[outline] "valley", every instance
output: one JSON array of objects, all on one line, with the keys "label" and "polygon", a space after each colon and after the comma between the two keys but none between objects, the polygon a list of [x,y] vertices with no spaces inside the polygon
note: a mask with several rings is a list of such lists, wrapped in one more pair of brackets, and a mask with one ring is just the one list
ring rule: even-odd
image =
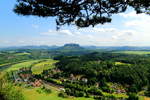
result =
[{"label": "valley", "polygon": [[[84,49],[77,45],[67,45],[67,47],[62,47],[57,50],[46,50],[24,49],[20,49],[4,51],[0,51],[0,72],[1,80],[0,89],[1,93],[5,93],[11,96],[16,94],[10,94],[7,90],[10,84],[11,84],[12,93],[15,93],[15,91],[20,91],[20,100],[65,100],[149,100],[149,96],[150,90],[149,91],[150,58],[149,51],[132,51],[128,50],[124,51],[98,50],[94,50]],[[2,85],[8,83],[6,87]],[[75,48],[77,50],[71,50]]]}]

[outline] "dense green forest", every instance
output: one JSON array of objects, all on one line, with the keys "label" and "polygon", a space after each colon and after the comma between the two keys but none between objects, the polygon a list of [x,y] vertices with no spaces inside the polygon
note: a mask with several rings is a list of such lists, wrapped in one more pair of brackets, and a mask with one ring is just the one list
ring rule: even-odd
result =
[{"label": "dense green forest", "polygon": [[[149,78],[150,72],[150,54],[131,54],[123,53],[116,51],[112,51],[107,52],[101,51],[96,52],[91,50],[74,50],[76,51],[62,50],[57,51],[55,50],[34,50],[28,49],[26,50],[16,50],[0,51],[0,70],[1,68],[0,93],[1,97],[5,100],[32,100],[36,96],[29,95],[30,92],[38,97],[37,100],[41,97],[42,98],[46,98],[42,100],[54,99],[57,100],[63,99],[62,100],[94,100],[143,100],[141,99],[150,96],[150,76]],[[15,99],[11,99],[12,95]],[[46,95],[41,93],[46,93]]]}]

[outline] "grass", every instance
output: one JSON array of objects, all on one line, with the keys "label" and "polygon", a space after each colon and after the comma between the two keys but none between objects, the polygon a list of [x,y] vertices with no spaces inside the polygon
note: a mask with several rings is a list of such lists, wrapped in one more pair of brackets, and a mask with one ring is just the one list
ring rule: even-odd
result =
[{"label": "grass", "polygon": [[54,63],[58,62],[57,61],[50,59],[46,59],[48,60],[45,60],[32,66],[32,70],[31,68],[33,74],[40,74],[44,71],[42,70],[47,70],[54,67]]},{"label": "grass", "polygon": [[144,97],[143,96],[139,96],[139,100],[144,100]]},{"label": "grass", "polygon": [[19,70],[21,68],[27,67],[31,67],[31,65],[39,62],[40,61],[42,60],[31,60],[29,61],[28,61],[16,64],[13,65],[7,69],[6,70],[6,71],[10,71]]},{"label": "grass", "polygon": [[[53,87],[50,86],[50,87],[52,91],[53,92],[49,94],[43,93],[45,92],[41,93],[39,93],[36,91],[40,88],[35,88],[29,89],[25,88],[21,89],[23,90],[23,95],[24,93],[25,100],[95,100],[92,98],[78,97],[79,98],[73,97],[64,98],[58,97],[59,90],[57,89],[59,88]],[[116,97],[120,97],[127,98],[128,96],[124,94],[116,94],[102,93],[106,96],[111,96],[112,95]],[[142,99],[144,97],[140,97],[140,100],[145,100],[145,99]],[[146,100],[149,100],[150,99],[146,99]]]},{"label": "grass", "polygon": [[2,66],[6,66],[12,63],[6,63],[4,64],[0,64],[0,68]]},{"label": "grass", "polygon": [[139,96],[139,100],[150,100],[150,98],[149,97]]},{"label": "grass", "polygon": [[121,53],[130,54],[143,55],[150,54],[150,51],[117,51],[113,53]]},{"label": "grass", "polygon": [[30,60],[21,60],[23,61],[13,62],[8,63],[0,64],[0,68],[2,66],[6,66],[19,63],[28,61]]},{"label": "grass", "polygon": [[128,98],[128,96],[127,95],[122,93],[123,94],[114,94],[116,93],[111,94],[106,92],[103,92],[103,95],[106,96],[113,96],[117,98]]},{"label": "grass", "polygon": [[115,65],[131,65],[131,64],[119,62],[115,62]]},{"label": "grass", "polygon": [[[78,97],[68,97],[66,98],[58,97],[58,95],[60,92],[60,90],[56,87],[51,86],[47,85],[52,91],[51,93],[47,94],[43,92],[39,93],[37,90],[41,89],[37,87],[35,88],[25,88],[21,87],[25,98],[25,100],[95,100],[91,97],[92,98]],[[104,92],[103,91],[103,95],[108,96],[112,96],[112,95],[118,98],[119,97],[125,98],[129,97],[125,94],[112,94]],[[144,97],[140,97],[142,98],[139,100],[143,100],[145,99],[141,99]]]},{"label": "grass", "polygon": [[24,55],[32,55],[29,53],[25,52],[23,53],[16,53],[15,55],[19,56]]},{"label": "grass", "polygon": [[92,98],[83,98],[85,97],[78,98],[72,97],[64,98],[58,97],[59,90],[57,88],[53,87],[50,86],[50,87],[52,91],[53,92],[49,94],[43,93],[39,93],[36,91],[40,88],[36,88],[30,89],[24,88],[22,89],[23,91],[23,95],[24,93],[25,100],[95,100]]}]

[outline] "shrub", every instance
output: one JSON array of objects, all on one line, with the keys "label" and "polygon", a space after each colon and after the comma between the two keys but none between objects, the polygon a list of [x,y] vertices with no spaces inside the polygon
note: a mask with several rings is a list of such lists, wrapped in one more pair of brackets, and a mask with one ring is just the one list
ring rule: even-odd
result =
[{"label": "shrub", "polygon": [[42,87],[37,89],[36,91],[39,93],[44,93],[48,94],[52,92],[51,89],[44,86],[42,86]]},{"label": "shrub", "polygon": [[104,92],[111,92],[110,88],[106,86],[105,86],[101,88]]},{"label": "shrub", "polygon": [[42,92],[40,88],[39,88],[35,91],[38,92],[40,95]]},{"label": "shrub", "polygon": [[86,88],[76,83],[72,84],[74,83],[64,83],[65,88],[69,88],[74,89],[80,91],[84,91]]},{"label": "shrub", "polygon": [[85,97],[88,98],[90,98],[90,94],[86,92],[86,93]]},{"label": "shrub", "polygon": [[67,94],[63,92],[60,92],[58,95],[58,96],[63,98],[67,98]]},{"label": "shrub", "polygon": [[129,96],[127,100],[138,100],[138,96],[134,93],[129,93]]},{"label": "shrub", "polygon": [[48,94],[52,92],[51,89],[44,86],[40,89],[42,89],[42,91]]},{"label": "shrub", "polygon": [[48,82],[49,82],[53,83],[57,85],[62,85],[62,82],[58,80],[50,78],[46,78],[48,79],[44,79]]},{"label": "shrub", "polygon": [[148,86],[148,88],[146,92],[145,93],[146,96],[150,97],[150,86]]},{"label": "shrub", "polygon": [[95,87],[91,87],[88,91],[90,93],[95,95],[99,95],[102,96],[103,95],[101,90]]},{"label": "shrub", "polygon": [[24,98],[21,90],[14,88],[14,84],[13,86],[12,84],[8,82],[7,77],[8,76],[2,73],[0,73],[0,100],[2,99],[3,100],[24,100]]},{"label": "shrub", "polygon": [[66,88],[65,91],[67,94],[68,95],[73,96],[74,94],[74,90],[69,89],[71,88]]},{"label": "shrub", "polygon": [[74,88],[70,89],[71,88],[66,88],[65,91],[67,94],[68,95],[78,97],[82,97],[86,94],[82,91],[76,90]]},{"label": "shrub", "polygon": [[132,85],[129,89],[128,87],[128,91],[133,93],[137,93],[138,91],[137,87],[135,86],[137,85]]},{"label": "shrub", "polygon": [[79,97],[83,97],[84,96],[84,92],[82,91],[75,91],[75,92],[74,96]]}]

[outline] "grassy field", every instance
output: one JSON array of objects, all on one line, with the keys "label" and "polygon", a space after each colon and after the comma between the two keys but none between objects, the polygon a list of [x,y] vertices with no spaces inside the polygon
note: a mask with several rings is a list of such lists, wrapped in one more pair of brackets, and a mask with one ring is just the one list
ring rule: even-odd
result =
[{"label": "grassy field", "polygon": [[4,64],[0,64],[0,68],[2,66],[6,66],[12,63],[6,63]]},{"label": "grassy field", "polygon": [[131,65],[131,64],[119,62],[115,62],[115,65]]},{"label": "grassy field", "polygon": [[[23,95],[24,93],[25,100],[94,100],[91,96],[91,98],[80,97],[76,98],[77,97],[72,97],[64,98],[58,97],[59,89],[54,87],[48,86],[51,88],[52,92],[53,93],[48,94],[44,93],[39,93],[36,91],[40,88],[36,88],[30,89],[24,88],[22,89],[23,91]],[[128,96],[124,94],[116,94],[102,93],[106,96],[108,96],[112,95],[116,97],[120,97],[127,98]],[[139,100],[143,100],[145,99],[141,99],[144,97],[140,97],[142,98]],[[147,98],[146,100],[148,100]]]},{"label": "grassy field", "polygon": [[29,67],[33,64],[40,62],[42,60],[32,60],[28,61],[16,64],[13,65],[9,68],[5,70],[8,71],[19,70],[21,68],[25,67]]},{"label": "grassy field", "polygon": [[32,70],[31,68],[33,74],[40,74],[44,71],[42,70],[47,70],[54,67],[54,63],[58,62],[57,61],[50,59],[46,59],[48,60],[45,60],[32,66]]},{"label": "grassy field", "polygon": [[30,89],[24,88],[22,89],[23,91],[23,95],[24,93],[25,100],[95,100],[92,98],[78,98],[72,97],[64,98],[58,97],[59,90],[57,88],[53,87],[50,86],[50,87],[52,91],[53,92],[49,94],[43,93],[38,93],[37,90],[38,89],[40,88],[36,88]]},{"label": "grassy field", "polygon": [[0,64],[0,68],[2,66],[6,66],[15,64],[25,62],[30,61],[28,60],[23,60],[21,61],[8,63]]},{"label": "grassy field", "polygon": [[19,56],[24,55],[32,55],[29,53],[23,52],[25,53],[16,53],[15,55]]},{"label": "grassy field", "polygon": [[132,54],[143,55],[150,54],[150,51],[117,51],[113,53],[119,53]]},{"label": "grassy field", "polygon": [[139,100],[150,100],[150,98],[148,97],[141,96],[140,95]]}]

